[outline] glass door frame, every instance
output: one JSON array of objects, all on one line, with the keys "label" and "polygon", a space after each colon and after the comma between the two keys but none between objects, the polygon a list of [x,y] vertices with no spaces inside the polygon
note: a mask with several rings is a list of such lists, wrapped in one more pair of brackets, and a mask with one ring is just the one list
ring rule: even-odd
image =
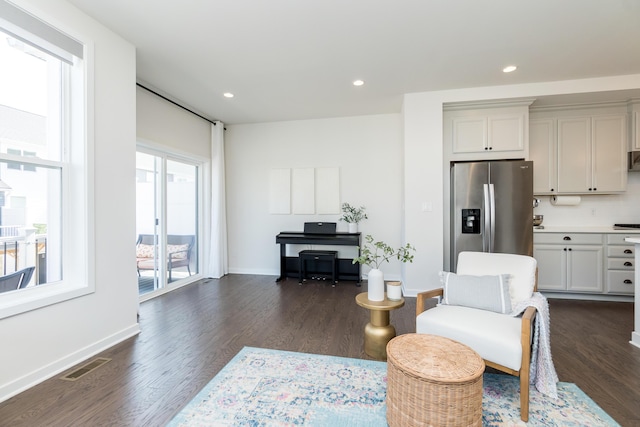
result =
[{"label": "glass door frame", "polygon": [[[158,170],[159,178],[154,180],[154,199],[156,214],[154,230],[158,245],[155,261],[157,268],[154,272],[154,290],[139,296],[141,302],[163,294],[203,278],[202,270],[204,227],[204,209],[205,203],[204,194],[205,160],[193,155],[182,154],[142,142],[138,141],[136,151],[140,153],[146,154],[160,159],[160,166]],[[166,240],[168,231],[167,216],[167,185],[167,161],[173,161],[192,166],[196,169],[196,178],[195,182],[196,190],[196,212],[195,231],[196,241],[195,246],[192,250],[195,254],[195,264],[198,268],[190,276],[169,282],[167,263],[158,261],[167,259],[167,249]]]}]

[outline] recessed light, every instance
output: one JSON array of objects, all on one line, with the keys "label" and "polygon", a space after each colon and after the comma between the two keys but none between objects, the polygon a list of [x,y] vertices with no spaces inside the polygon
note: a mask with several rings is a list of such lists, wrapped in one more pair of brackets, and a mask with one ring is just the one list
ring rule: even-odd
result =
[{"label": "recessed light", "polygon": [[223,94],[224,97],[229,98],[233,98],[234,96],[234,94],[229,92],[227,92]]},{"label": "recessed light", "polygon": [[353,85],[356,86],[360,86],[364,85],[364,81],[362,80],[355,80],[354,82],[353,80]]},{"label": "recessed light", "polygon": [[515,71],[517,68],[517,66],[513,65],[511,65],[506,67],[501,70],[505,73],[509,73]]}]

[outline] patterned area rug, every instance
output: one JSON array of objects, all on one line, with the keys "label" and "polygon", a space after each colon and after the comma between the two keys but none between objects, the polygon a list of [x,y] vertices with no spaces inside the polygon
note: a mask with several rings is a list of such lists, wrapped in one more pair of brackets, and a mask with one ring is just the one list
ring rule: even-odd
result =
[{"label": "patterned area rug", "polygon": [[[382,362],[244,347],[169,424],[169,426],[342,426],[356,427],[386,426],[386,363]],[[532,387],[530,394],[530,416],[527,425],[521,421],[519,415],[519,378],[506,375],[485,374],[483,378],[484,391],[483,404],[483,426],[617,426],[619,425],[573,383],[558,383],[559,400],[548,399]]]}]

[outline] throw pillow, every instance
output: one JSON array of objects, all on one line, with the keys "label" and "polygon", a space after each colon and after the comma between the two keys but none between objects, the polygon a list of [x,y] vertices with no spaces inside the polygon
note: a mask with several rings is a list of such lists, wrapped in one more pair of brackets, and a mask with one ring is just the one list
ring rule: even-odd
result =
[{"label": "throw pillow", "polygon": [[139,243],[136,247],[136,257],[139,258],[153,258],[154,256],[154,245],[140,244]]},{"label": "throw pillow", "polygon": [[167,245],[167,253],[169,254],[169,258],[173,260],[182,259],[186,259],[187,257],[187,250],[189,246],[188,244],[184,244],[180,245]]},{"label": "throw pillow", "polygon": [[511,301],[509,291],[510,274],[505,274],[490,276],[482,276],[460,275],[448,272],[440,272],[441,281],[444,291],[443,304],[463,306],[491,311],[505,314],[511,312]]}]

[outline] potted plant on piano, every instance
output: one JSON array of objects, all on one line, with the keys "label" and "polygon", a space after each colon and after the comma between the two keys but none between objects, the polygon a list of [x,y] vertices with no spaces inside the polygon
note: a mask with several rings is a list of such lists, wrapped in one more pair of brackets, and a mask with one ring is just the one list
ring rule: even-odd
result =
[{"label": "potted plant on piano", "polygon": [[353,259],[353,263],[359,263],[369,266],[371,269],[368,274],[368,299],[372,301],[380,301],[384,300],[384,276],[380,268],[383,263],[389,262],[393,257],[403,263],[409,262],[413,262],[415,247],[409,243],[398,248],[394,248],[382,241],[375,241],[371,235],[365,236],[365,242],[362,247],[360,256]]},{"label": "potted plant on piano", "polygon": [[358,233],[358,223],[363,220],[368,218],[365,212],[365,207],[362,206],[358,208],[353,207],[348,203],[343,203],[341,207],[342,211],[342,216],[340,219],[348,224],[348,231],[351,233]]}]

